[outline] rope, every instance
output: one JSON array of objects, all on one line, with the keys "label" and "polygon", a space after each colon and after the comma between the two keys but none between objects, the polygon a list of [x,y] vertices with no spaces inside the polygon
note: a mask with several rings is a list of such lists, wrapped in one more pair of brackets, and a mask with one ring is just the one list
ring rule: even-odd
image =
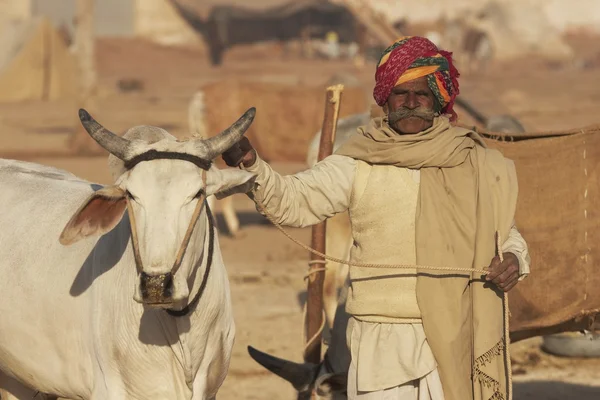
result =
[{"label": "rope", "polygon": [[414,265],[398,264],[388,264],[366,263],[353,262],[330,256],[320,252],[307,245],[290,235],[272,216],[264,207],[261,201],[255,198],[255,201],[262,214],[285,236],[293,242],[307,251],[323,258],[327,260],[341,264],[346,265],[364,268],[380,268],[398,269],[402,268],[407,269],[413,269],[418,268],[432,270],[443,271],[464,272],[471,273],[476,272],[484,274],[487,274],[488,270],[482,269],[462,268],[435,266]]},{"label": "rope", "polygon": [[505,356],[505,361],[507,370],[507,374],[508,386],[507,385],[508,400],[513,400],[513,395],[512,384],[513,386],[512,370],[510,352],[510,343],[509,318],[510,314],[509,312],[508,293],[504,291],[503,295],[504,311],[504,324]]},{"label": "rope", "polygon": [[[508,299],[508,293],[503,291],[503,306],[504,328],[504,342],[505,358],[507,377],[508,384],[507,387],[507,392],[508,400],[512,400],[513,396],[512,386],[513,382],[511,361],[510,354],[510,340],[509,319],[510,315]],[[500,261],[503,262],[504,258],[501,249],[500,237],[497,234],[496,239],[497,251]]]},{"label": "rope", "polygon": [[[316,250],[295,238],[284,229],[266,209],[259,199],[254,198],[255,203],[263,215],[285,236],[290,240],[307,251],[324,259],[344,265],[366,268],[397,268],[413,269],[417,268],[441,271],[466,272],[470,273],[477,272],[487,274],[488,270],[480,269],[461,268],[437,266],[431,266],[396,264],[358,263],[329,256]],[[509,347],[510,341],[509,319],[510,315],[508,307],[508,293],[503,291],[504,336],[505,362],[507,366],[507,375],[508,387],[507,385],[508,400],[512,400],[512,372]],[[504,259],[501,249],[500,237],[496,234],[496,243],[498,256],[503,263]],[[306,345],[305,350],[316,337],[321,334],[325,323],[324,317],[322,320],[322,326]],[[315,272],[328,269],[324,267],[322,268],[317,268],[309,272],[304,278],[305,279]],[[325,260],[313,260],[309,264],[325,263]],[[304,309],[304,314],[306,313],[306,309]]]},{"label": "rope", "polygon": [[312,337],[308,340],[306,340],[306,322],[307,304],[305,304],[303,308],[303,314],[302,319],[305,325],[303,330],[302,339],[304,344],[303,355],[305,355],[308,348],[312,346],[315,341],[320,339],[325,326],[326,316],[324,311],[322,311],[322,317],[321,324],[319,328]]},{"label": "rope", "polygon": [[312,275],[315,273],[323,271],[327,271],[328,268],[324,267],[320,267],[322,268],[315,268],[310,270],[303,278],[305,280],[307,280]]}]

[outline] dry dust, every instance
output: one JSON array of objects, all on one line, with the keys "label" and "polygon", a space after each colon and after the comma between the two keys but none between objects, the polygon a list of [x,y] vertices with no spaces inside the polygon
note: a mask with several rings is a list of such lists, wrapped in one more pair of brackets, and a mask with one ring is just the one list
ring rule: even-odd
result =
[{"label": "dry dust", "polygon": [[[279,45],[271,44],[235,49],[226,55],[224,66],[212,68],[202,52],[196,49],[167,49],[141,40],[100,40],[97,47],[101,86],[97,109],[89,110],[101,123],[119,133],[139,123],[162,126],[178,136],[187,136],[187,102],[197,88],[207,83],[232,77],[277,82],[294,82],[305,85],[322,85],[335,73],[343,71],[355,74],[364,84],[367,94],[371,89],[374,71],[370,68],[360,70],[347,63],[301,60],[285,54]],[[301,359],[301,309],[305,288],[304,277],[308,255],[285,238],[261,217],[247,198],[236,195],[235,202],[242,224],[241,238],[233,239],[223,233],[219,239],[231,282],[237,334],[229,375],[219,394],[220,399],[292,399],[295,393],[289,384],[268,373],[251,360],[245,347],[251,345],[275,355],[297,361]],[[549,64],[537,59],[525,59],[514,62],[494,65],[486,72],[461,78],[461,95],[475,104],[487,115],[511,113],[523,122],[527,130],[557,130],[599,123],[600,94],[596,82],[600,81],[600,41],[595,38],[571,37],[580,55],[576,62],[563,65]],[[64,157],[66,143],[77,122],[77,103],[66,101],[49,103],[31,102],[16,104],[0,104],[0,153],[4,156],[20,158],[64,168],[90,180],[103,183],[110,182],[105,157]],[[600,400],[600,360],[561,359],[540,352],[538,338],[513,345],[515,400],[565,399]],[[117,88],[121,80],[138,80],[140,90],[122,92]],[[289,173],[304,169],[303,164],[277,163],[276,170]],[[310,233],[309,229],[292,229],[293,234],[307,243]],[[263,131],[263,135],[275,138],[276,132]],[[464,122],[473,122],[466,116],[459,111]],[[225,230],[220,214],[220,228]]]}]

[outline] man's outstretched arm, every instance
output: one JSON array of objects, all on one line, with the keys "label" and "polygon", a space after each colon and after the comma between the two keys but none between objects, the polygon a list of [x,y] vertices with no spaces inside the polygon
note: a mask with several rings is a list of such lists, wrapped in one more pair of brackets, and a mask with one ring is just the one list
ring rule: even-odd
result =
[{"label": "man's outstretched arm", "polygon": [[248,194],[256,202],[261,202],[265,208],[280,224],[295,227],[303,227],[313,225],[323,220],[348,209],[356,167],[356,161],[348,157],[333,155],[328,157],[310,169],[293,175],[284,176],[276,172],[263,160],[256,153],[247,139],[243,138],[240,142],[227,152],[223,154],[223,158],[229,166],[237,166],[257,175],[254,189]]}]

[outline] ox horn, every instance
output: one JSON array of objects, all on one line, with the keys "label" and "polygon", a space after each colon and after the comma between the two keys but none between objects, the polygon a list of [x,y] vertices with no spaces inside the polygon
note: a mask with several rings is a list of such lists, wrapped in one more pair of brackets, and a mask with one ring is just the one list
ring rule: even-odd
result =
[{"label": "ox horn", "polygon": [[130,145],[129,141],[111,132],[100,124],[84,109],[79,109],[79,117],[83,126],[92,138],[107,151],[123,161],[127,161],[128,150]]},{"label": "ox horn", "polygon": [[206,146],[207,158],[211,160],[225,152],[240,140],[253,121],[256,114],[256,107],[251,107],[233,124],[228,128],[219,134],[206,140],[202,140],[203,145]]},{"label": "ox horn", "polygon": [[309,363],[301,364],[286,360],[281,359],[262,352],[248,345],[248,351],[250,355],[254,360],[267,369],[285,380],[291,383],[295,390],[299,392],[310,390],[315,381],[319,370],[319,365]]}]

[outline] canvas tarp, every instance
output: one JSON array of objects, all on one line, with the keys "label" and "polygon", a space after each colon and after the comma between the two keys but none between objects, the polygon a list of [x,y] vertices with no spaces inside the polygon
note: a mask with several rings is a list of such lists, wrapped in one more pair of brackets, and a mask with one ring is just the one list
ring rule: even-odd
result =
[{"label": "canvas tarp", "polygon": [[29,100],[52,100],[75,97],[77,84],[77,70],[74,56],[70,53],[66,44],[57,31],[46,17],[26,22],[10,22],[0,25],[0,102],[9,102]]},{"label": "canvas tarp", "polygon": [[519,193],[516,221],[518,227],[529,246],[532,261],[530,276],[520,283],[509,295],[511,318],[511,337],[517,339],[560,330],[588,329],[595,314],[600,312],[600,268],[597,264],[600,260],[600,127],[591,127],[563,133],[525,134],[515,141],[488,140],[489,145],[500,150],[508,158],[514,160],[517,170],[519,185]]}]

